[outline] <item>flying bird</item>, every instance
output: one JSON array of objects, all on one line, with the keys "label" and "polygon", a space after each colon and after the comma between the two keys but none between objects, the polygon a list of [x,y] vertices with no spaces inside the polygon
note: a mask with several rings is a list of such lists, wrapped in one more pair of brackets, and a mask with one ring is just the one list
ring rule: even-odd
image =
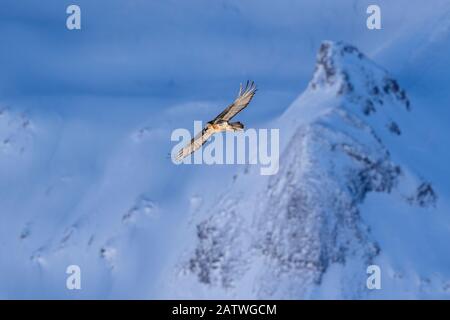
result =
[{"label": "flying bird", "polygon": [[257,90],[256,86],[254,82],[247,81],[245,88],[241,84],[238,96],[235,101],[224,110],[214,119],[208,122],[204,128],[184,147],[179,151],[176,157],[176,161],[180,161],[200,148],[213,134],[228,131],[241,131],[244,129],[244,125],[240,122],[229,122],[230,120],[245,108],[251,101]]}]

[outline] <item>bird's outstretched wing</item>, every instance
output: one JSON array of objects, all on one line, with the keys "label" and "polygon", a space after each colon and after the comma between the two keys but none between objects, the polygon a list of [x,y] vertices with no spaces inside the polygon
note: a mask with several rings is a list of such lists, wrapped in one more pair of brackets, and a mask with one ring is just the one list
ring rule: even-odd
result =
[{"label": "bird's outstretched wing", "polygon": [[217,116],[212,122],[216,123],[221,120],[228,121],[245,108],[249,104],[255,93],[257,89],[255,83],[247,81],[245,88],[244,89],[241,83],[240,90],[238,96],[235,101]]},{"label": "bird's outstretched wing", "polygon": [[197,150],[214,134],[214,130],[212,129],[207,129],[205,128],[200,132],[192,139],[191,140],[189,144],[188,144],[179,151],[175,159],[176,161],[180,161],[189,155]]}]

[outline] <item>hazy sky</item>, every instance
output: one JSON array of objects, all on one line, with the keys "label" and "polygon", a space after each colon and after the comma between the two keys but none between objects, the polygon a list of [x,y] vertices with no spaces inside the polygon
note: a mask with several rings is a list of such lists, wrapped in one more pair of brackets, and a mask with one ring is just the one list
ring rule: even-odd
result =
[{"label": "hazy sky", "polygon": [[[423,1],[377,1],[382,9],[382,31],[369,31],[366,27],[366,9],[370,1],[293,1],[228,0],[218,1],[194,0],[189,1],[159,0],[59,1],[3,0],[0,12],[0,38],[2,42],[0,53],[0,94],[2,98],[14,97],[86,95],[95,96],[137,96],[195,98],[210,99],[224,89],[235,90],[236,84],[248,78],[254,79],[267,91],[284,92],[294,96],[303,90],[313,71],[315,54],[320,43],[324,39],[348,41],[370,55],[389,43],[399,30],[412,25],[432,11],[443,2],[435,0],[436,6],[424,5]],[[67,6],[72,3],[80,5],[82,12],[82,31],[68,31],[65,26]]]}]

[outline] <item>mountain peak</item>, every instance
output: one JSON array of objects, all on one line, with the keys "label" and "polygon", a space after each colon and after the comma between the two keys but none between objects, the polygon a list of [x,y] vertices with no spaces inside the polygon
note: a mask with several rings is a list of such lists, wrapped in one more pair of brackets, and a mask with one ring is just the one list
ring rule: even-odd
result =
[{"label": "mountain peak", "polygon": [[336,95],[346,95],[357,100],[362,97],[369,97],[367,104],[364,109],[365,115],[369,114],[375,110],[375,105],[381,105],[388,99],[395,103],[399,103],[404,105],[406,110],[410,110],[410,102],[406,94],[405,90],[400,87],[396,80],[391,77],[388,72],[373,62],[362,53],[355,47],[344,42],[323,41],[317,54],[315,70],[313,77],[309,84],[309,88],[313,90],[320,88],[328,88],[336,90]]},{"label": "mountain peak", "polygon": [[349,60],[359,60],[366,59],[364,55],[355,47],[341,42],[323,41],[317,54],[315,71],[313,78],[310,83],[311,88],[315,89],[319,86],[324,85],[332,86],[341,82],[348,82],[348,77],[344,69],[344,64],[348,64]]}]

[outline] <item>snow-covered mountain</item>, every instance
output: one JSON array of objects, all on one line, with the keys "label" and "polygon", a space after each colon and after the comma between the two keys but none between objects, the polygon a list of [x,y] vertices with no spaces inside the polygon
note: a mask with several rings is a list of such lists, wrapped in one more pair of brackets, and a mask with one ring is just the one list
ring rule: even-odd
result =
[{"label": "snow-covered mountain", "polygon": [[[319,49],[314,73],[306,89],[279,118],[259,126],[280,129],[280,171],[274,176],[260,176],[259,166],[174,166],[167,155],[172,147],[169,138],[173,126],[190,125],[190,118],[206,119],[212,110],[209,102],[176,105],[145,122],[121,113],[108,119],[121,124],[115,132],[107,131],[115,125],[95,119],[92,124],[82,118],[83,114],[63,120],[62,116],[5,108],[0,111],[1,204],[0,243],[0,297],[81,298],[211,298],[215,297],[248,298],[448,298],[450,294],[450,264],[447,245],[450,227],[446,191],[435,187],[436,175],[428,176],[412,156],[424,146],[413,101],[395,78],[353,46],[340,42],[323,42]],[[72,264],[80,265],[83,275],[83,291],[66,290],[66,267]],[[382,290],[369,291],[366,286],[366,267],[372,264],[380,265],[382,273]]]},{"label": "snow-covered mountain", "polygon": [[[306,90],[272,126],[280,129],[283,142],[279,173],[271,177],[260,176],[258,170],[246,169],[212,206],[207,207],[194,224],[196,237],[194,244],[183,257],[175,280],[180,296],[188,297],[214,297],[279,298],[369,298],[379,294],[366,289],[367,266],[374,264],[380,265],[384,273],[383,283],[389,287],[395,282],[397,294],[384,292],[381,296],[401,297],[410,294],[421,296],[423,283],[430,283],[430,274],[415,274],[419,281],[411,280],[410,275],[399,284],[396,278],[404,278],[403,271],[395,271],[390,264],[391,252],[371,230],[371,226],[365,218],[364,206],[371,194],[383,194],[382,200],[374,206],[373,210],[388,210],[385,198],[397,208],[390,214],[399,215],[411,210],[409,220],[419,219],[416,215],[427,215],[432,220],[439,197],[431,182],[421,176],[421,172],[412,172],[397,146],[412,143],[414,136],[408,132],[413,120],[410,116],[414,111],[406,92],[388,72],[374,63],[356,48],[345,43],[323,42],[319,50],[314,74]],[[433,294],[449,297],[448,284],[449,279],[447,274],[435,281]],[[385,237],[396,237],[409,233],[399,224],[395,234],[386,233]]]}]

